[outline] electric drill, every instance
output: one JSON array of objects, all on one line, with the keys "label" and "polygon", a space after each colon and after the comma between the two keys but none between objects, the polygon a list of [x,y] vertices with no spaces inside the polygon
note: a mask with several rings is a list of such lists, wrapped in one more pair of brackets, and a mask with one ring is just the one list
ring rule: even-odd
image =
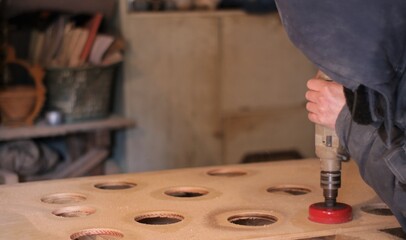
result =
[{"label": "electric drill", "polygon": [[317,156],[320,160],[320,185],[323,190],[324,200],[325,198],[325,204],[327,207],[331,207],[335,206],[338,193],[338,190],[341,186],[341,159],[339,159],[337,155],[338,144],[338,138],[334,131],[334,130],[322,126],[316,123],[315,130],[315,147]]},{"label": "electric drill", "polygon": [[[338,190],[341,186],[341,162],[346,156],[339,153],[339,141],[334,129],[332,129],[316,124],[315,129],[315,144],[316,154],[320,161],[321,170],[320,173],[320,185],[323,190],[324,202],[321,202],[313,204],[309,207],[309,220],[320,223],[342,223],[350,221],[352,218],[352,207],[346,204],[337,202]],[[319,78],[331,81],[329,77],[320,71],[316,78]]]}]

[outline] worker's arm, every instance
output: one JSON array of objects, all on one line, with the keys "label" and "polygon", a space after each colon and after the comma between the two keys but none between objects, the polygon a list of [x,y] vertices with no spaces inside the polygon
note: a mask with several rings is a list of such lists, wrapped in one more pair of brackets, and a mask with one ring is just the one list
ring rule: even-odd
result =
[{"label": "worker's arm", "polygon": [[361,125],[352,121],[350,112],[346,105],[340,113],[336,122],[336,131],[342,145],[347,149],[351,156],[357,163],[361,174],[363,178],[376,192],[380,197],[391,209],[394,214],[398,219],[404,230],[406,230],[406,176],[405,172],[406,168],[404,164],[406,157],[405,148],[404,144],[388,149],[378,134],[379,128],[377,125]]}]

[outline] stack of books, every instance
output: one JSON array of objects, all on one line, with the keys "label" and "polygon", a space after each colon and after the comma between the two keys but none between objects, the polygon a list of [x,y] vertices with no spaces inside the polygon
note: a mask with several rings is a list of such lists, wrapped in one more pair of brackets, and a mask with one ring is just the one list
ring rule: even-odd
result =
[{"label": "stack of books", "polygon": [[27,49],[27,60],[33,64],[38,64],[48,68],[53,67],[81,67],[91,65],[107,65],[122,61],[122,52],[124,47],[124,43],[122,39],[112,35],[100,33],[99,31],[103,18],[102,13],[95,13],[89,17],[83,24],[77,24],[70,15],[61,14],[56,17],[44,28],[32,28],[29,32],[29,39]]}]

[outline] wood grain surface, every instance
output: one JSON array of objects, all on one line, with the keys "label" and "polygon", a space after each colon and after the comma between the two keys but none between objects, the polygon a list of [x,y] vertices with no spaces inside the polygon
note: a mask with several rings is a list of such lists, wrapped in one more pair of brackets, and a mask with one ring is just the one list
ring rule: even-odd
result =
[{"label": "wood grain surface", "polygon": [[354,214],[351,222],[333,225],[315,223],[307,220],[307,209],[310,204],[322,200],[322,191],[319,185],[319,161],[313,159],[280,162],[171,170],[165,171],[59,180],[0,186],[0,239],[30,239],[34,240],[77,239],[129,239],[133,240],[182,239],[327,239],[369,240],[374,239],[401,239],[379,230],[400,227],[392,215],[375,215],[388,212],[372,190],[359,177],[358,170],[353,162],[343,164],[343,180],[338,199],[352,206]]}]

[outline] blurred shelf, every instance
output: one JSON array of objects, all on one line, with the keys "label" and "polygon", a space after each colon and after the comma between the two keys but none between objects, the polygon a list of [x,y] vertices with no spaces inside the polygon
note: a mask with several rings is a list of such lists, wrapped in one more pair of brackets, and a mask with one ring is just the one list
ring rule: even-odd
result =
[{"label": "blurred shelf", "polygon": [[38,124],[38,125],[23,127],[0,127],[0,141],[6,141],[20,139],[36,138],[45,137],[65,135],[73,133],[83,132],[87,132],[101,130],[111,130],[130,127],[134,127],[136,124],[134,120],[122,117],[116,116],[112,116],[105,119],[93,120],[86,121],[77,123],[65,124],[54,126]]},{"label": "blurred shelf", "polygon": [[19,0],[12,0],[7,3],[7,8],[6,16],[14,16],[20,13],[43,10],[50,10],[67,12],[74,13],[90,13],[101,12],[105,16],[109,18],[113,16],[115,11],[116,0],[71,0],[67,1],[61,0],[37,0],[33,1]]},{"label": "blurred shelf", "polygon": [[[151,18],[158,17],[179,17],[183,18],[188,17],[213,17],[236,16],[240,16],[249,15],[245,12],[241,10],[214,10],[212,11],[208,10],[206,11],[198,10],[182,11],[178,10],[180,11],[128,11],[128,17],[135,18],[140,17],[138,18],[151,17]],[[251,16],[263,16],[261,15],[250,15]]]}]

